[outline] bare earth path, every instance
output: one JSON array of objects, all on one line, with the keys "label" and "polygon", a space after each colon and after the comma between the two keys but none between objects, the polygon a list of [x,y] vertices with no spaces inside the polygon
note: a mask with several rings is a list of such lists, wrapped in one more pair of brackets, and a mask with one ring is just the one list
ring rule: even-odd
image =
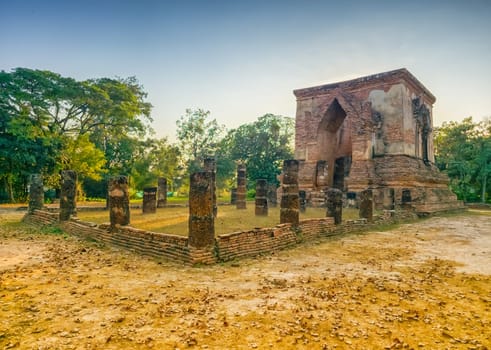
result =
[{"label": "bare earth path", "polygon": [[449,217],[436,217],[384,231],[338,237],[307,244],[269,256],[209,267],[184,267],[168,262],[157,262],[139,257],[134,254],[55,233],[42,233],[18,223],[22,214],[0,211],[0,348],[39,349],[386,349],[491,349],[491,214],[476,212]]}]

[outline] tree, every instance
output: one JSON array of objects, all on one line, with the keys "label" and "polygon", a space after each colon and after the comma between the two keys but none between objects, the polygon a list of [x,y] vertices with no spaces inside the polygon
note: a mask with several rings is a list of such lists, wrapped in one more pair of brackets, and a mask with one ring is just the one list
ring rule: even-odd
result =
[{"label": "tree", "polygon": [[94,145],[89,139],[89,134],[82,134],[74,138],[68,137],[65,142],[65,144],[61,153],[61,159],[63,168],[73,170],[77,172],[78,179],[82,182],[84,178],[89,178],[93,180],[100,180],[104,172],[104,166],[106,162],[103,152]]},{"label": "tree", "polygon": [[476,156],[477,168],[477,181],[478,179],[480,184],[481,190],[481,202],[484,203],[488,194],[488,187],[487,185],[491,177],[491,119],[489,118],[482,121],[484,122],[479,123],[476,134],[475,141],[477,157]]},{"label": "tree", "polygon": [[168,179],[170,184],[177,175],[180,155],[177,146],[170,144],[166,138],[160,139],[148,139],[145,141],[140,143],[131,174],[133,181],[133,185],[135,188],[142,189],[148,186],[155,186],[159,177],[164,177]]},{"label": "tree", "polygon": [[60,170],[72,165],[68,163],[66,153],[70,147],[82,142],[86,151],[91,148],[91,154],[95,156],[95,148],[101,149],[108,160],[111,155],[107,153],[107,149],[114,149],[118,141],[144,135],[149,129],[151,105],[145,101],[146,94],[135,78],[117,79],[102,78],[83,81],[77,81],[49,71],[33,70],[25,68],[18,68],[10,73],[0,71],[0,145],[5,146],[0,153],[0,178],[3,179],[12,201],[15,183],[25,183],[27,174],[40,171],[46,175],[55,174]]},{"label": "tree", "polygon": [[41,172],[52,172],[55,167],[57,154],[61,144],[60,137],[49,128],[49,119],[42,110],[46,105],[42,98],[42,92],[39,84],[29,83],[25,78],[24,71],[17,74],[11,74],[0,71],[0,178],[3,179],[5,190],[8,194],[9,202],[15,202],[16,197],[23,200],[27,192],[28,177],[30,173]]},{"label": "tree", "polygon": [[465,201],[474,201],[480,198],[481,202],[485,202],[488,191],[488,184],[491,172],[491,150],[490,123],[489,119],[479,123],[474,123],[471,117],[464,119],[461,123],[455,122],[449,122],[436,129],[435,145],[436,161],[438,167],[447,173],[451,180],[450,185],[459,198]]},{"label": "tree", "polygon": [[178,146],[184,161],[187,175],[200,170],[202,166],[203,159],[208,156],[215,154],[219,142],[225,127],[219,125],[215,119],[209,121],[210,112],[199,109],[196,110],[186,109],[186,115],[181,117],[177,122],[177,137],[179,141]]},{"label": "tree", "polygon": [[283,160],[293,158],[293,146],[294,120],[291,118],[270,114],[266,114],[258,119],[256,122],[242,125],[236,129],[230,131],[227,137],[230,139],[230,158],[234,160],[244,162],[247,168],[247,174],[250,185],[254,189],[256,179],[265,179],[270,183],[279,184],[277,177],[281,172]]}]

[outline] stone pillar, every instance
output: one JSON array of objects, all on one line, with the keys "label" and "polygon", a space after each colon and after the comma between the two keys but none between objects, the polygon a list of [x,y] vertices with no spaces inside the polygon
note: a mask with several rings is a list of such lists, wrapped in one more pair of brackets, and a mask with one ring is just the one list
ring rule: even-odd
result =
[{"label": "stone pillar", "polygon": [[157,193],[158,197],[157,204],[157,208],[162,208],[166,206],[167,204],[167,179],[163,177],[159,177],[158,180],[158,186]]},{"label": "stone pillar", "polygon": [[316,164],[316,171],[315,175],[316,181],[316,185],[317,187],[321,187],[328,186],[329,179],[328,166],[328,162],[325,160],[318,160]]},{"label": "stone pillar", "polygon": [[143,214],[156,213],[157,205],[157,189],[158,188],[154,187],[143,188],[143,197],[142,212]]},{"label": "stone pillar", "polygon": [[360,218],[366,218],[368,222],[372,222],[373,220],[373,194],[372,190],[368,189],[367,190],[361,191],[359,197],[360,201],[359,208],[359,214]]},{"label": "stone pillar", "polygon": [[236,208],[239,209],[246,209],[246,168],[244,164],[239,164],[237,168],[237,187]]},{"label": "stone pillar", "polygon": [[29,212],[33,212],[35,210],[39,209],[43,209],[44,205],[44,190],[43,179],[41,174],[31,174],[29,181],[29,204],[28,208]]},{"label": "stone pillar", "polygon": [[76,203],[77,181],[77,173],[72,170],[63,170],[60,172],[61,178],[60,207],[60,211],[59,216],[60,221],[65,221],[69,220],[71,216],[76,216]]},{"label": "stone pillar", "polygon": [[343,194],[341,190],[334,188],[330,188],[325,191],[325,198],[327,210],[326,211],[326,217],[333,217],[335,225],[341,224],[342,218]]},{"label": "stone pillar", "polygon": [[114,177],[110,179],[108,185],[109,206],[110,214],[110,221],[111,227],[118,225],[128,225],[130,222],[129,195],[128,186],[128,180],[126,176],[120,175]]},{"label": "stone pillar", "polygon": [[215,234],[214,227],[213,202],[213,180],[211,172],[199,172],[191,175],[190,180],[189,205],[189,236],[188,238],[189,246],[197,248],[203,248],[212,246],[214,243],[214,238]]},{"label": "stone pillar", "polygon": [[212,177],[213,193],[212,197],[213,201],[213,214],[216,219],[217,215],[217,211],[218,213],[217,207],[216,186],[216,162],[215,157],[206,157],[204,160],[204,170],[208,172],[212,173]]},{"label": "stone pillar", "polygon": [[411,190],[409,189],[402,189],[401,204],[401,209],[406,210],[411,210],[412,208],[412,204],[411,206],[412,199]]},{"label": "stone pillar", "polygon": [[277,188],[275,184],[270,184],[268,187],[268,193],[267,197],[268,201],[268,206],[271,207],[277,207],[277,201],[278,203],[277,194]]},{"label": "stone pillar", "polygon": [[347,207],[350,208],[357,208],[357,193],[355,192],[347,192],[346,197],[347,203]]},{"label": "stone pillar", "polygon": [[385,188],[383,194],[383,209],[388,210],[394,210],[395,208],[395,193],[394,188]]},{"label": "stone pillar", "polygon": [[266,180],[264,179],[258,179],[256,182],[256,186],[255,209],[255,215],[258,216],[267,216],[268,214],[268,204],[267,195],[268,185]]},{"label": "stone pillar", "polygon": [[231,199],[230,203],[233,205],[236,205],[237,197],[237,188],[231,188]]},{"label": "stone pillar", "polygon": [[283,171],[282,194],[280,212],[280,223],[291,223],[298,226],[299,220],[299,204],[298,181],[298,176],[299,164],[297,160],[285,160],[283,164]]},{"label": "stone pillar", "polygon": [[306,191],[302,190],[300,191],[299,192],[299,206],[300,212],[304,213],[306,211],[306,207],[307,203],[306,196],[307,196]]}]

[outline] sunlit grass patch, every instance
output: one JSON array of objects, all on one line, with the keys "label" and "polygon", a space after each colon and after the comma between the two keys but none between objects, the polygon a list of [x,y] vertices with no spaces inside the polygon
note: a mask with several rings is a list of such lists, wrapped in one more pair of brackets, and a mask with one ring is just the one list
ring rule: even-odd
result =
[{"label": "sunlit grass patch", "polygon": [[[248,202],[246,210],[237,210],[235,206],[230,205],[218,206],[218,215],[215,221],[215,232],[217,235],[239,231],[248,230],[256,228],[264,228],[273,227],[280,223],[280,207],[270,208],[268,216],[255,216],[255,207],[254,202]],[[156,214],[143,214],[141,209],[135,209],[131,210],[130,219],[130,225],[134,227],[151,231],[182,235],[188,235],[188,224],[189,208],[185,207],[180,207],[176,208],[158,208]],[[77,215],[81,220],[98,223],[109,222],[109,215],[108,211],[82,211]],[[307,208],[306,212],[300,214],[300,219],[319,218],[325,217],[326,212],[326,208]],[[354,209],[343,209],[343,220],[358,219],[358,210]]]}]

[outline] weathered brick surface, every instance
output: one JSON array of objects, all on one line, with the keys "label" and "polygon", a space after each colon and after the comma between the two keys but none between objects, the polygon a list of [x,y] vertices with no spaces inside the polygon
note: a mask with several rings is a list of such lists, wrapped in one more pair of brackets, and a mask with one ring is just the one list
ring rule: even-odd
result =
[{"label": "weathered brick surface", "polygon": [[246,188],[247,184],[246,171],[246,166],[243,164],[238,164],[237,169],[237,186],[235,199],[236,203],[236,208],[239,209],[246,209],[246,192],[247,192]]},{"label": "weathered brick surface", "polygon": [[119,225],[128,225],[130,222],[129,190],[128,181],[128,177],[121,175],[120,176],[116,176],[110,179],[108,187],[109,208],[110,214],[110,221],[112,226]]},{"label": "weathered brick surface", "polygon": [[256,182],[256,186],[255,209],[255,215],[258,216],[267,216],[268,214],[268,198],[267,200],[268,186],[267,181],[264,179],[258,179]]},{"label": "weathered brick surface", "polygon": [[290,223],[296,225],[299,221],[299,203],[298,176],[299,162],[296,160],[285,160],[283,163],[282,192],[280,207],[280,223]]},{"label": "weathered brick surface", "polygon": [[143,192],[143,196],[142,209],[143,214],[154,213],[156,213],[157,205],[157,188],[155,187],[147,187],[149,188],[144,188]]},{"label": "weathered brick surface", "polygon": [[186,264],[211,264],[221,261],[226,261],[265,254],[291,247],[299,243],[323,237],[366,230],[375,225],[382,223],[390,223],[408,220],[413,220],[417,217],[414,211],[388,210],[384,211],[382,215],[374,217],[372,224],[365,219],[351,220],[346,221],[339,225],[334,225],[334,218],[329,217],[325,218],[302,220],[295,226],[289,223],[278,225],[272,228],[263,228],[220,235],[215,238],[214,245],[203,249],[190,247],[188,237],[142,230],[127,226],[89,223],[74,219],[67,221],[60,222],[58,213],[39,210],[35,210],[31,213],[27,213],[24,218],[24,222],[40,227],[58,225],[67,233],[84,238],[90,238],[109,245],[126,249],[141,255],[158,259],[165,259]]},{"label": "weathered brick surface", "polygon": [[72,170],[62,170],[61,173],[61,180],[60,203],[60,220],[69,220],[71,216],[76,216],[76,203],[77,181],[77,173]]},{"label": "weathered brick surface", "polygon": [[42,227],[43,226],[56,225],[59,221],[59,214],[56,212],[51,212],[44,210],[35,209],[31,212],[29,212],[23,217],[22,221],[29,224]]},{"label": "weathered brick surface", "polygon": [[44,196],[43,179],[41,174],[31,174],[29,181],[29,211],[39,210],[44,207]]},{"label": "weathered brick surface", "polygon": [[425,190],[426,195],[418,196],[411,204],[416,211],[420,210],[429,212],[462,207],[462,203],[457,202],[448,189],[448,178],[439,172],[434,165],[434,157],[432,127],[432,107],[436,98],[416,78],[405,69],[399,69],[347,81],[302,89],[294,91],[297,101],[295,147],[295,158],[299,160],[299,189],[307,191],[311,205],[318,205],[317,199],[322,197],[322,189],[326,187],[335,187],[348,192],[360,192],[366,189],[374,190],[375,204],[378,209],[384,206],[382,194],[377,192],[389,188],[400,189],[406,187]]},{"label": "weathered brick surface", "polygon": [[167,179],[163,177],[159,177],[161,178],[158,178],[158,190],[157,195],[158,197],[157,202],[157,206],[158,208],[162,208],[166,206],[167,204]]},{"label": "weathered brick surface", "polygon": [[191,174],[190,181],[189,206],[189,245],[196,248],[205,248],[213,245],[215,233],[214,226],[214,209],[213,211],[214,202],[213,198],[215,189],[213,181],[214,177],[212,172],[200,172]]}]

